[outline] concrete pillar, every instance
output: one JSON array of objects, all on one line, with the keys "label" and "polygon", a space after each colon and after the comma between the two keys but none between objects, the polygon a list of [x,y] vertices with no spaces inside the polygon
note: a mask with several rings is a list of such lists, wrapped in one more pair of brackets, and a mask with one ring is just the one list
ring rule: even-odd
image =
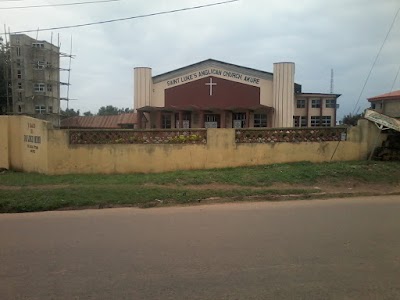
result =
[{"label": "concrete pillar", "polygon": [[143,113],[140,111],[138,111],[137,114],[137,128],[140,129],[142,128],[142,119]]},{"label": "concrete pillar", "polygon": [[161,129],[162,127],[162,111],[157,111],[157,115],[156,113],[157,118],[156,127],[157,129]]},{"label": "concrete pillar", "polygon": [[200,111],[199,120],[199,124],[200,126],[198,127],[202,128],[205,128],[205,115],[204,111]]},{"label": "concrete pillar", "polygon": [[295,64],[291,62],[284,62],[280,63],[274,63],[273,84],[273,101],[275,110],[274,119],[274,127],[293,127],[294,104],[294,84]]},{"label": "concrete pillar", "polygon": [[152,91],[153,87],[152,78],[152,69],[145,67],[139,67],[134,69],[134,106],[135,110],[141,108],[148,106],[152,106]]},{"label": "concrete pillar", "polygon": [[250,111],[246,111],[246,125],[245,123],[246,128],[247,128],[251,127],[249,126],[250,122]]},{"label": "concrete pillar", "polygon": [[220,123],[220,128],[226,128],[226,111],[222,110],[224,111],[221,111],[221,116],[220,121],[221,125]]}]

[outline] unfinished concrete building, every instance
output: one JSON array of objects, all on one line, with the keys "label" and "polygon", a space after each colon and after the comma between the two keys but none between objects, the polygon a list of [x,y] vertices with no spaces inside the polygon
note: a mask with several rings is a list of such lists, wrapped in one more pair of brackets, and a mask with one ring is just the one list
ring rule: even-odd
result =
[{"label": "unfinished concrete building", "polygon": [[34,39],[24,34],[11,34],[9,44],[10,48],[11,74],[11,85],[12,89],[11,102],[8,113],[28,115],[37,118],[49,121],[55,126],[59,126],[60,118],[60,48],[48,42]]}]

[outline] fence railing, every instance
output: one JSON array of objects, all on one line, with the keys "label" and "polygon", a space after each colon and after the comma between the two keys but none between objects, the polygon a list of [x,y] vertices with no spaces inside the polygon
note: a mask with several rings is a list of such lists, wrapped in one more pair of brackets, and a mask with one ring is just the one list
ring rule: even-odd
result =
[{"label": "fence railing", "polygon": [[207,129],[197,129],[195,130],[69,130],[69,143],[72,144],[207,144]]},{"label": "fence railing", "polygon": [[251,129],[236,129],[236,143],[274,143],[287,142],[291,143],[310,142],[339,141],[347,139],[347,128],[343,127],[327,127],[319,128],[291,128]]},{"label": "fence railing", "polygon": [[[69,130],[69,144],[76,144],[86,145],[94,144],[207,144],[207,129],[195,129],[191,130],[172,129],[168,130]],[[277,143],[286,142],[290,143],[335,141],[346,140],[347,134],[347,128],[343,127],[336,127],[320,128],[283,128],[235,129],[235,139],[236,143]]]}]

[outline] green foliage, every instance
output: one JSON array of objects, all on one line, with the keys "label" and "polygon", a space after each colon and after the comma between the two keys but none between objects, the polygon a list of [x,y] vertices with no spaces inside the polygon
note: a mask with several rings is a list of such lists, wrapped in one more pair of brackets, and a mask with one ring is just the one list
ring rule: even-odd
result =
[{"label": "green foliage", "polygon": [[83,116],[94,116],[92,115],[94,114],[89,111],[85,112],[84,111]]},{"label": "green foliage", "polygon": [[63,110],[60,111],[60,114],[62,119],[78,116],[80,116],[80,111],[78,110],[75,111],[73,108],[67,108],[65,111]]},{"label": "green foliage", "polygon": [[352,115],[351,113],[349,114],[344,116],[341,122],[342,124],[347,125],[355,126],[357,125],[357,121],[363,117],[363,115],[361,114]]},{"label": "green foliage", "polygon": [[109,106],[102,106],[99,110],[97,114],[98,115],[116,115],[120,114],[133,112],[133,110],[128,108],[118,108],[111,105],[107,105]]}]

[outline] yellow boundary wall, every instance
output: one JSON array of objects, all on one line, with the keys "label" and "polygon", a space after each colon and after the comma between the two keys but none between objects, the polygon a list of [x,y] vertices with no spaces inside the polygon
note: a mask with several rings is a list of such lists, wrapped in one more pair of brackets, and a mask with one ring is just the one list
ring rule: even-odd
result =
[{"label": "yellow boundary wall", "polygon": [[0,117],[0,167],[15,170],[48,174],[95,173],[111,174],[116,173],[152,173],[179,170],[204,169],[271,164],[303,161],[318,162],[330,162],[334,152],[333,161],[365,160],[374,146],[379,146],[381,141],[376,142],[379,136],[379,131],[372,123],[365,120],[360,120],[358,125],[349,129],[347,141],[337,142],[270,143],[266,144],[241,144],[235,143],[235,129],[208,129],[207,136],[207,144],[203,145],[191,144],[140,144],[70,145],[68,140],[69,134],[68,130],[60,130],[52,129],[48,122],[23,116]]}]

